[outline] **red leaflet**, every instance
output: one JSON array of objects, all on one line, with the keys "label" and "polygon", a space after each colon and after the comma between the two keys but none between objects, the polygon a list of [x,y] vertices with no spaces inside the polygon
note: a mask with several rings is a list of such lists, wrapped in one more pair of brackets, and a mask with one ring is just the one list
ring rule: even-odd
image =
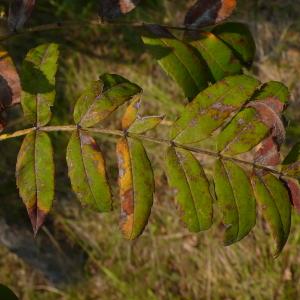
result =
[{"label": "red leaflet", "polygon": [[11,0],[10,4],[8,21],[9,27],[12,31],[14,31],[22,28],[25,23],[29,18],[32,12],[36,2],[36,0]]},{"label": "red leaflet", "polygon": [[259,149],[255,155],[255,160],[256,162],[266,166],[276,166],[280,163],[281,159],[280,154],[280,145],[284,142],[286,135],[285,127],[281,119],[280,115],[284,109],[284,103],[274,97],[269,97],[268,99],[262,100],[251,101],[247,106],[255,108],[259,115],[263,123],[270,128],[271,132],[270,136],[263,141]]},{"label": "red leaflet", "polygon": [[282,180],[284,180],[286,184],[290,191],[291,200],[293,205],[298,213],[300,214],[300,186],[298,180],[290,178],[285,178]]},{"label": "red leaflet", "polygon": [[100,0],[100,9],[99,13],[101,18],[113,19],[120,16],[128,13],[134,9],[135,9],[140,0]]},{"label": "red leaflet", "polygon": [[[4,111],[9,107],[16,104],[20,102],[21,92],[21,88],[20,79],[12,60],[6,51],[0,51],[0,113]],[[2,131],[5,126],[5,122],[0,118],[0,131]]]},{"label": "red leaflet", "polygon": [[284,142],[286,134],[285,129],[285,127],[280,117],[280,113],[283,111],[284,107],[284,103],[283,103],[279,100],[275,98],[268,98],[268,99],[260,101],[254,101],[250,102],[248,106],[255,108],[259,114],[261,119],[268,127],[272,129],[274,138],[275,137],[276,141],[278,144],[282,144]]},{"label": "red leaflet", "polygon": [[184,24],[189,27],[198,28],[213,25],[223,21],[230,16],[233,12],[237,5],[236,0],[198,0],[191,8],[188,12],[185,18]]},{"label": "red leaflet", "polygon": [[272,135],[271,135],[262,142],[260,147],[256,153],[255,154],[255,162],[265,166],[277,166],[280,162],[281,159],[280,154],[280,148],[274,139]]}]

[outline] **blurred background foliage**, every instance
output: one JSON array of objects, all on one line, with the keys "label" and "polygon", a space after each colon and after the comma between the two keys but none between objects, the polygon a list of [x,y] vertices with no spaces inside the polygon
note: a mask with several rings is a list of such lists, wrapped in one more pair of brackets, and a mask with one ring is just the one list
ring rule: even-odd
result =
[{"label": "blurred background foliage", "polygon": [[[37,240],[33,239],[26,213],[15,186],[15,160],[21,140],[0,142],[0,282],[9,286],[24,300],[42,300],[164,299],[300,299],[300,256],[300,217],[294,214],[291,236],[282,255],[274,261],[272,257],[272,240],[264,223],[260,221],[255,232],[238,244],[227,248],[222,246],[222,228],[216,224],[210,231],[196,235],[188,232],[181,224],[163,170],[163,151],[156,146],[146,143],[155,172],[157,190],[152,215],[144,235],[135,242],[124,241],[118,229],[118,219],[119,207],[117,190],[113,190],[115,197],[115,209],[113,213],[100,215],[88,210],[82,210],[70,188],[64,155],[69,134],[56,133],[52,135],[55,150],[56,168],[56,200],[53,210]],[[28,26],[64,21],[77,21],[78,25],[59,30],[21,35],[4,42],[1,46],[9,50],[18,67],[29,49],[43,42],[59,42],[61,51],[56,102],[52,124],[67,124],[71,122],[73,106],[80,93],[89,81],[94,80],[103,72],[119,73],[143,87],[143,113],[166,114],[167,121],[153,134],[166,135],[168,126],[178,115],[186,101],[180,90],[161,70],[154,60],[146,53],[136,32],[128,26],[86,26],[85,21],[97,20],[98,0],[40,0]],[[288,126],[288,145],[300,140],[300,2],[291,0],[241,0],[233,19],[249,24],[257,43],[257,56],[250,73],[263,81],[276,80],[283,81],[291,89],[291,103],[286,115]],[[139,8],[124,19],[181,25],[186,7],[194,1],[143,0]],[[110,179],[115,187],[117,175],[114,138],[99,136],[98,141],[106,157]],[[26,126],[20,108],[14,108],[7,113],[11,121],[7,130],[12,131]],[[112,128],[120,128],[120,112],[116,112],[105,125]],[[0,1],[1,15],[5,17],[6,1]],[[5,31],[2,18],[1,33]]]}]

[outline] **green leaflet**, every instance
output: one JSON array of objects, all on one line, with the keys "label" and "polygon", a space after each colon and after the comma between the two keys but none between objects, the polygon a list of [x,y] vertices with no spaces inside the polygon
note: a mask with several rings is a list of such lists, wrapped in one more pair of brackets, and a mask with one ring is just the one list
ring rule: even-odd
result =
[{"label": "green leaflet", "polygon": [[294,176],[299,177],[300,175],[300,143],[296,143],[292,148],[284,160],[282,164],[282,171],[286,174],[290,176]]},{"label": "green leaflet", "polygon": [[112,74],[102,74],[99,81],[92,82],[88,88],[86,89],[78,100],[74,109],[74,119],[75,123],[83,127],[91,127],[97,124],[106,118],[121,105],[135,97],[136,97],[143,91],[140,87],[124,78],[118,75]]},{"label": "green leaflet", "polygon": [[152,167],[147,155],[147,154],[141,141],[134,139],[120,138],[117,144],[117,152],[119,171],[119,181],[121,204],[121,217],[120,224],[123,235],[126,239],[132,240],[138,237],[143,231],[148,222],[148,221],[153,203],[154,183],[154,179]]},{"label": "green leaflet", "polygon": [[51,120],[51,106],[53,105],[55,98],[55,77],[57,70],[57,63],[59,55],[58,46],[57,44],[44,44],[30,50],[23,61],[21,72],[22,89],[23,89],[21,100],[23,110],[25,115],[29,120],[33,124],[39,127],[44,126]]},{"label": "green leaflet", "polygon": [[246,108],[236,115],[233,119],[220,133],[216,138],[217,146],[217,150],[231,156],[247,152],[260,143],[266,136],[271,130],[259,119],[255,110],[251,108]]},{"label": "green leaflet", "polygon": [[183,90],[187,98],[191,100],[201,91],[208,86],[208,82],[220,80],[226,76],[238,74],[242,72],[242,65],[250,66],[255,56],[255,43],[249,30],[244,24],[238,23],[225,23],[215,27],[211,33],[207,32],[193,32],[185,35],[188,42],[180,41],[167,30],[157,25],[145,26],[142,35],[143,41],[149,51],[169,76],[173,78]]},{"label": "green leaflet", "polygon": [[[220,133],[216,138],[217,150],[232,156],[235,155],[247,152],[260,143],[271,131],[273,129],[273,133],[278,131],[282,126],[278,115],[283,110],[284,104],[288,97],[288,89],[281,83],[271,81],[263,85],[261,89],[254,95],[252,102],[249,103],[248,107],[255,107],[253,108],[247,108],[238,113]],[[275,132],[273,128],[276,128]],[[284,129],[280,131],[284,132]],[[284,136],[283,132],[281,135]]]},{"label": "green leaflet", "polygon": [[251,33],[247,26],[241,23],[231,22],[226,22],[215,27],[212,32],[213,33],[227,44],[230,48],[234,50],[236,54],[244,64],[248,66],[252,64],[255,55],[256,49],[255,43]]},{"label": "green leaflet", "polygon": [[299,161],[300,159],[300,143],[298,143],[294,145],[284,160],[282,164],[287,165],[289,165]]},{"label": "green leaflet", "polygon": [[81,131],[77,131],[72,134],[67,149],[67,160],[69,175],[73,189],[82,204],[87,205],[93,209],[100,212],[109,212],[112,208],[112,202],[110,188],[108,184],[106,175],[105,164],[101,151],[94,139],[86,133]]},{"label": "green leaflet", "polygon": [[262,100],[266,100],[274,98],[279,100],[284,105],[288,103],[289,97],[289,91],[288,89],[283,83],[275,81],[271,81],[263,85],[259,92],[255,97],[256,102],[257,101]]},{"label": "green leaflet", "polygon": [[164,117],[165,116],[146,116],[148,117],[137,118],[131,125],[128,130],[129,132],[137,134],[141,134],[146,132],[154,128],[160,124]]},{"label": "green leaflet", "polygon": [[217,196],[218,204],[223,215],[223,222],[226,227],[225,237],[224,241],[225,245],[229,245],[243,239],[251,230],[255,226],[256,220],[256,208],[255,199],[253,195],[250,181],[244,170],[236,164],[230,161],[226,161],[217,160],[215,166],[214,180],[215,184],[215,191]]},{"label": "green leaflet", "polygon": [[231,114],[239,109],[252,95],[260,84],[256,79],[245,75],[240,75],[236,76],[230,76],[209,87],[198,95],[192,102],[187,105],[179,119],[174,124],[171,130],[171,138],[178,143],[185,144],[190,144],[198,142],[208,137],[215,130],[220,127],[223,123]]},{"label": "green leaflet", "polygon": [[267,175],[261,176],[257,175],[252,177],[252,182],[255,195],[256,198],[261,207],[262,214],[268,223],[271,229],[272,234],[276,242],[277,246],[275,256],[278,256],[284,247],[289,235],[291,222],[291,206],[288,192],[283,183],[272,174],[268,173]]},{"label": "green leaflet", "polygon": [[212,33],[206,32],[196,33],[192,32],[192,37],[188,38],[189,43],[196,49],[197,49],[207,64],[210,71],[215,81],[220,80],[227,76],[231,75],[240,74],[242,71],[242,65],[233,52],[226,44]]},{"label": "green leaflet", "polygon": [[182,212],[182,218],[190,231],[197,232],[208,229],[212,226],[213,206],[212,208],[213,199],[210,193],[208,180],[198,160],[187,150],[177,148],[169,147],[167,151],[166,160],[166,168],[169,184],[173,188],[176,190],[176,200],[179,205]]},{"label": "green leaflet", "polygon": [[168,30],[157,25],[145,26],[142,35],[142,39],[148,50],[164,70],[183,90],[187,98],[192,99],[202,90],[206,87],[209,81],[208,70],[205,63],[195,52],[195,50],[183,42],[175,38]]},{"label": "green leaflet", "polygon": [[54,196],[54,172],[53,151],[50,139],[46,133],[38,131],[30,133],[25,137],[18,155],[16,170],[17,185],[22,199],[26,206],[35,234],[43,224],[46,216],[51,209]]}]

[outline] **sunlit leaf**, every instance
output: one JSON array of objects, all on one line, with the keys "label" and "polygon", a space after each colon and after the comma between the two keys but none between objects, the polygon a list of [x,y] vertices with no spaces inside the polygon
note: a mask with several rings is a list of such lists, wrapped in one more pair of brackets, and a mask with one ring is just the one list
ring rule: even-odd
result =
[{"label": "sunlit leaf", "polygon": [[230,161],[225,161],[217,160],[215,167],[214,178],[216,195],[217,195],[218,206],[219,206],[223,216],[223,222],[226,228],[225,237],[224,241],[225,245],[229,245],[238,241],[245,237],[255,225],[256,221],[256,205],[249,177],[241,167]]},{"label": "sunlit leaf", "polygon": [[208,69],[204,61],[195,52],[195,50],[183,42],[177,39],[166,29],[158,25],[153,25],[149,26],[146,26],[142,36],[143,41],[149,51],[168,75],[182,88],[187,98],[191,99],[207,86],[209,81],[209,74]]},{"label": "sunlit leaf", "polygon": [[95,140],[87,133],[80,131],[75,131],[72,135],[67,148],[67,160],[69,175],[73,189],[81,203],[88,206],[93,209],[100,212],[106,212],[112,210],[112,202],[110,188],[107,181],[105,162],[100,149]]},{"label": "sunlit leaf", "polygon": [[139,86],[118,75],[112,74],[102,74],[99,81],[92,82],[77,101],[74,111],[74,119],[75,123],[83,127],[91,127],[102,121],[106,118],[121,105],[135,97],[137,97],[143,91]]},{"label": "sunlit leaf", "polygon": [[53,151],[50,139],[45,132],[38,131],[30,133],[26,136],[22,144],[17,160],[16,171],[17,185],[21,196],[26,206],[32,225],[35,235],[39,229],[43,224],[46,216],[51,209],[54,196],[54,172]]},{"label": "sunlit leaf", "polygon": [[36,0],[10,0],[8,23],[10,30],[14,31],[22,28],[31,15],[35,5]]},{"label": "sunlit leaf", "polygon": [[55,77],[57,70],[57,64],[59,53],[57,44],[44,44],[30,50],[23,61],[21,73],[21,78],[23,91],[21,100],[24,113],[31,123],[38,127],[46,125],[51,120],[51,106],[53,105],[55,98]]},{"label": "sunlit leaf", "polygon": [[215,81],[222,79],[227,76],[231,75],[240,74],[242,71],[242,64],[231,49],[221,40],[217,36],[212,33],[206,32],[190,32],[188,36],[187,41],[196,49],[197,49],[207,64],[212,76]]},{"label": "sunlit leaf", "polygon": [[152,168],[146,152],[141,141],[133,139],[120,138],[117,144],[117,152],[119,172],[119,181],[121,204],[121,216],[120,225],[124,238],[132,240],[137,238],[143,231],[148,222],[153,202],[154,184],[154,180]]},{"label": "sunlit leaf", "polygon": [[234,51],[235,55],[239,58],[241,62],[247,66],[251,65],[254,59],[256,50],[255,42],[249,29],[245,24],[234,22],[226,22],[215,27],[212,32],[214,34],[223,41]]},{"label": "sunlit leaf", "polygon": [[233,12],[236,7],[236,0],[197,0],[195,4],[191,7],[187,14],[185,18],[184,24],[189,27],[195,28],[199,28],[216,24],[223,21],[229,17]]},{"label": "sunlit leaf", "polygon": [[197,232],[208,229],[212,226],[213,206],[212,208],[213,199],[210,193],[208,180],[200,164],[194,156],[189,151],[182,149],[176,149],[170,146],[167,151],[166,162],[168,180],[171,187],[175,189],[176,197],[176,201],[178,204],[182,215],[182,219],[190,231]]},{"label": "sunlit leaf", "polygon": [[248,101],[251,96],[259,85],[258,81],[251,77],[243,75],[238,76],[231,76],[209,87],[198,95],[192,102],[187,105],[181,116],[174,124],[171,131],[171,138],[178,143],[186,144],[198,142],[206,138],[215,130],[220,127],[229,116],[240,108],[244,103]]},{"label": "sunlit leaf", "polygon": [[272,174],[268,173],[263,176],[255,175],[252,178],[252,182],[256,198],[260,206],[263,217],[265,218],[269,225],[273,236],[276,241],[276,249],[275,256],[279,255],[287,241],[289,235],[291,222],[291,206],[288,192],[286,188],[283,183]]}]

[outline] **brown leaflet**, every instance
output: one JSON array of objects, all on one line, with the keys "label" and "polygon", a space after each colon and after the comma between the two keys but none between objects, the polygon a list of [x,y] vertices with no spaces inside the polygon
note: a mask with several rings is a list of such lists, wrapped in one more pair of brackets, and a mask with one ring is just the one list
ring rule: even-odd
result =
[{"label": "brown leaflet", "polygon": [[30,219],[34,234],[34,236],[36,236],[39,230],[45,222],[46,218],[48,214],[39,209],[36,202],[36,204],[31,208],[27,208],[28,215]]},{"label": "brown leaflet", "polygon": [[[0,113],[4,111],[9,107],[16,104],[20,103],[21,91],[21,85],[19,76],[15,67],[12,60],[6,51],[0,51]],[[5,128],[5,122],[0,117],[0,132]]]},{"label": "brown leaflet", "polygon": [[125,14],[126,14],[135,9],[140,0],[100,0],[100,7],[99,14],[101,18],[113,19]]},{"label": "brown leaflet", "polygon": [[8,23],[10,30],[15,31],[22,28],[31,15],[35,5],[36,1],[37,0],[11,0],[9,10]]},{"label": "brown leaflet", "polygon": [[273,135],[271,135],[262,142],[259,149],[258,150],[255,154],[255,162],[265,166],[277,166],[280,162],[281,161],[280,156],[280,150],[278,145],[274,139]]},{"label": "brown leaflet", "polygon": [[187,14],[185,18],[184,24],[189,27],[198,28],[213,25],[221,22],[230,16],[233,12],[237,5],[236,0],[198,0],[190,9]]},{"label": "brown leaflet", "polygon": [[297,212],[300,214],[300,187],[299,183],[297,179],[289,178],[285,177],[287,178],[283,178],[283,180],[287,186],[290,192],[290,197],[292,204]]},{"label": "brown leaflet", "polygon": [[275,98],[271,98],[261,101],[254,101],[250,102],[248,106],[251,107],[255,108],[259,114],[262,121],[264,123],[270,128],[271,128],[273,132],[272,133],[275,138],[277,143],[280,145],[284,142],[286,135],[285,127],[280,117],[280,113],[282,112],[284,108],[284,104],[279,100]]},{"label": "brown leaflet", "polygon": [[261,100],[253,101],[248,104],[249,107],[253,107],[259,114],[260,118],[264,124],[270,128],[271,132],[270,136],[264,140],[261,144],[259,149],[255,155],[255,160],[256,162],[266,166],[276,166],[281,162],[280,153],[280,148],[281,144],[285,141],[286,136],[286,132],[285,127],[282,120],[280,116],[285,107],[284,103],[274,97],[270,97],[265,100]]}]

